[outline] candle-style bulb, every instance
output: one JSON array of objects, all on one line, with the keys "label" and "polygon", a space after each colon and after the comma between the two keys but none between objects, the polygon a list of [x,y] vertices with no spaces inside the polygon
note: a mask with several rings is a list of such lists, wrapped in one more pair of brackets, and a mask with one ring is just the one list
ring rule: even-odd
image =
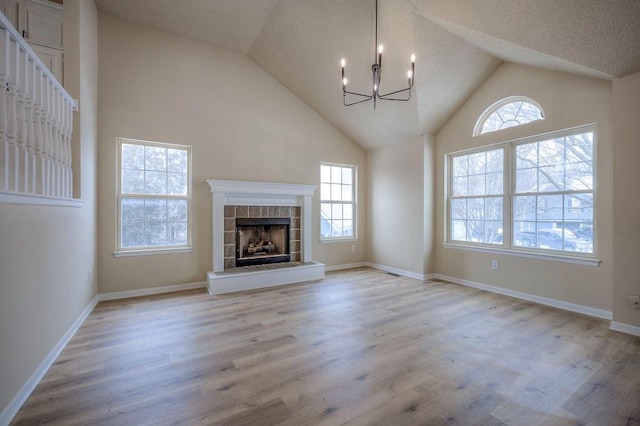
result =
[{"label": "candle-style bulb", "polygon": [[411,79],[413,74],[412,71],[408,71],[407,76],[410,80]]},{"label": "candle-style bulb", "polygon": [[341,67],[342,67],[344,68],[346,64],[346,62],[344,58],[342,59],[341,60]]},{"label": "candle-style bulb", "polygon": [[381,54],[383,53],[383,45],[381,45],[383,44],[379,45],[378,49],[378,53]]},{"label": "candle-style bulb", "polygon": [[411,62],[414,63],[415,63],[415,58],[416,60],[415,54],[412,54],[411,57]]},{"label": "candle-style bulb", "polygon": [[342,81],[343,87],[346,87],[347,83],[347,79],[345,76]]}]

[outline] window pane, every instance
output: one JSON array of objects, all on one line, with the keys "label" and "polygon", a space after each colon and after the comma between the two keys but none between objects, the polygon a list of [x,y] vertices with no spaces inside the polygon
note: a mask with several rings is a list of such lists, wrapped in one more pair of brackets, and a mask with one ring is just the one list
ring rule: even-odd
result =
[{"label": "window pane", "polygon": [[321,186],[321,199],[324,200],[330,200],[331,198],[331,185],[326,183],[322,183]]},{"label": "window pane", "polygon": [[334,184],[338,184],[342,182],[342,171],[341,167],[331,167],[331,182]]},{"label": "window pane", "polygon": [[453,199],[452,202],[452,212],[451,214],[453,219],[466,219],[467,215],[466,210],[466,199]]},{"label": "window pane", "polygon": [[490,173],[486,175],[486,195],[495,195],[502,194],[503,190],[504,180],[503,173],[500,172],[496,173]]},{"label": "window pane", "polygon": [[486,154],[486,173],[495,172],[502,172],[504,164],[503,157],[503,149],[497,149],[499,150],[488,151]]},{"label": "window pane", "polygon": [[329,166],[321,165],[321,182],[324,183],[330,183],[331,181],[331,169]]},{"label": "window pane", "polygon": [[485,181],[485,175],[483,174],[481,175],[473,175],[469,176],[468,187],[468,195],[482,195],[486,194]]},{"label": "window pane", "polygon": [[343,185],[342,188],[342,195],[341,199],[344,201],[352,201],[352,186],[350,185]]},{"label": "window pane", "polygon": [[187,221],[187,200],[167,200],[167,219],[171,221]]},{"label": "window pane", "polygon": [[554,222],[563,222],[563,195],[545,195],[537,197],[537,221]]},{"label": "window pane", "polygon": [[353,221],[351,220],[344,220],[343,223],[342,232],[342,236],[353,236]]},{"label": "window pane", "polygon": [[145,146],[145,170],[166,171],[167,167],[166,165],[167,161],[167,149],[148,146]]},{"label": "window pane", "polygon": [[464,176],[465,177],[454,177],[453,188],[453,196],[464,196],[468,195],[468,177]]},{"label": "window pane", "polygon": [[121,201],[121,221],[144,221],[145,215],[144,203],[144,199],[136,198],[123,198]]},{"label": "window pane", "polygon": [[136,169],[140,170],[144,169],[144,147],[139,145],[122,144],[122,169]]},{"label": "window pane", "polygon": [[537,182],[538,173],[536,169],[530,169],[522,169],[516,171],[516,192],[520,193],[537,192],[538,188],[538,180]]},{"label": "window pane", "polygon": [[145,245],[150,246],[162,246],[166,245],[167,223],[165,222],[151,222],[146,224],[145,231]]},{"label": "window pane", "polygon": [[187,195],[187,173],[167,173],[167,193],[170,195]]},{"label": "window pane", "polygon": [[517,126],[538,120],[543,119],[542,113],[538,107],[527,101],[518,100],[516,101],[508,102],[495,108],[494,112],[490,113],[482,125],[481,134],[511,127]]},{"label": "window pane", "polygon": [[166,215],[167,209],[167,200],[163,199],[145,199],[145,219],[147,222],[154,221],[165,221],[167,217]]},{"label": "window pane", "polygon": [[513,214],[516,221],[535,221],[536,219],[537,208],[536,207],[536,196],[520,196],[514,198],[514,210]]},{"label": "window pane", "polygon": [[342,211],[342,205],[340,204],[333,204],[332,207],[332,211],[331,215],[332,219],[341,219],[343,218]]},{"label": "window pane", "polygon": [[537,143],[531,143],[527,144],[521,144],[516,147],[516,154],[517,158],[516,163],[516,169],[523,169],[538,166],[538,153],[537,149],[538,145]]},{"label": "window pane", "polygon": [[350,204],[346,204],[344,205],[343,206],[343,215],[344,219],[349,219],[349,220],[353,219],[353,206]]},{"label": "window pane", "polygon": [[467,241],[466,230],[466,221],[462,220],[452,220],[452,227],[451,232],[452,236],[452,240],[461,241]]},{"label": "window pane", "polygon": [[145,189],[144,193],[149,194],[166,194],[167,186],[167,173],[163,172],[149,171],[145,171]]},{"label": "window pane", "polygon": [[485,214],[484,216],[486,220],[497,221],[502,221],[503,215],[503,198],[487,198],[485,201]]},{"label": "window pane", "polygon": [[127,248],[136,247],[140,247],[144,246],[144,222],[125,222],[123,221],[121,225],[122,229],[122,235],[121,240],[122,247]]},{"label": "window pane", "polygon": [[167,149],[167,170],[171,172],[187,173],[188,171],[187,167],[188,161],[188,154],[186,150],[176,149]]},{"label": "window pane", "polygon": [[486,221],[485,243],[501,245],[503,244],[502,233],[503,227],[501,221]]},{"label": "window pane", "polygon": [[168,227],[167,245],[183,245],[187,244],[187,222],[169,222],[168,224],[169,228]]},{"label": "window pane", "polygon": [[563,165],[556,165],[554,166],[545,166],[538,169],[539,173],[538,180],[539,186],[538,191],[561,191],[565,190],[564,179],[564,169]]},{"label": "window pane", "polygon": [[329,199],[336,201],[341,201],[342,199],[342,189],[341,185],[337,184],[332,184],[331,187],[331,198]]},{"label": "window pane", "polygon": [[469,175],[476,174],[484,174],[486,170],[485,168],[486,160],[486,153],[482,152],[482,153],[473,154],[469,155]]},{"label": "window pane", "polygon": [[464,176],[468,175],[468,156],[464,155],[465,156],[453,157],[453,176]]},{"label": "window pane", "polygon": [[352,183],[353,181],[352,169],[347,167],[343,168],[342,169],[342,183],[345,184]]},{"label": "window pane", "polygon": [[121,189],[122,193],[136,194],[140,194],[144,193],[144,171],[134,170],[124,170],[123,168],[122,172],[122,180]]}]

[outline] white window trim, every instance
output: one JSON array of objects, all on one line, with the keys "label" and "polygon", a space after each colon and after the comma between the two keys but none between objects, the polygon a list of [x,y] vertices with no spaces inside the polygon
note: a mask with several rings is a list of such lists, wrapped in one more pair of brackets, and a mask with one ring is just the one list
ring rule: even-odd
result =
[{"label": "white window trim", "polygon": [[[115,237],[116,247],[112,255],[117,258],[122,257],[165,254],[186,253],[192,252],[192,147],[187,145],[150,141],[128,138],[116,138],[116,228],[116,233]],[[187,185],[187,244],[183,245],[160,247],[151,247],[147,248],[135,247],[130,249],[121,247],[121,200],[122,196],[120,188],[121,182],[122,145],[128,143],[155,147],[180,149],[188,151],[187,170],[188,168]],[[144,198],[146,194],[139,194],[140,198]],[[173,196],[168,196],[163,198],[169,199]],[[185,197],[180,196],[181,199]]]},{"label": "white window trim", "polygon": [[[352,168],[352,185],[353,189],[352,198],[353,202],[338,202],[345,204],[352,204],[353,208],[352,215],[353,213],[353,236],[323,237],[320,229],[320,243],[328,243],[351,242],[358,240],[357,201],[358,190],[357,186],[358,178],[358,167],[355,165],[330,162],[321,162],[319,166],[330,166],[348,168]],[[319,195],[320,201],[320,209],[323,202],[328,203],[337,203],[334,201],[322,199],[322,191],[320,185],[320,191]],[[322,226],[322,220],[320,220],[320,227]],[[319,178],[320,184],[323,184]],[[320,211],[320,215],[322,215],[321,210]]]},{"label": "white window trim", "polygon": [[[484,124],[491,114],[503,106],[515,102],[527,102],[532,104],[540,110],[543,121],[546,116],[542,107],[538,102],[529,97],[519,95],[521,96],[512,96],[501,99],[495,102],[486,109],[484,111],[477,120],[472,133],[473,138],[484,134],[495,133],[495,131],[484,133],[482,131]],[[518,127],[541,120],[536,120],[531,122],[522,124]]]},{"label": "white window trim", "polygon": [[[597,266],[601,262],[597,255],[597,229],[598,225],[597,214],[597,150],[597,122],[584,125],[525,137],[503,142],[447,153],[444,156],[444,215],[445,219],[443,241],[443,247],[448,248],[481,252],[497,253],[520,257],[549,260],[561,262]],[[593,132],[593,201],[593,253],[580,254],[562,251],[553,251],[542,249],[523,248],[511,245],[513,224],[512,205],[515,194],[515,183],[512,182],[516,172],[515,149],[517,145],[535,142],[588,132]],[[503,245],[499,245],[450,240],[451,212],[451,161],[454,156],[487,151],[501,147],[506,149],[504,157],[505,165],[504,183],[505,187],[503,207]],[[509,246],[504,245],[508,240]]]}]

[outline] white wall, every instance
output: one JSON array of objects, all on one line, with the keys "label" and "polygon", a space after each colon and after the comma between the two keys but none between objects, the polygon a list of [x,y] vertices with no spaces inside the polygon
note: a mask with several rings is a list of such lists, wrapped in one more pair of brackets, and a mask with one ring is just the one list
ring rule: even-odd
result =
[{"label": "white wall", "polygon": [[[99,216],[99,292],[106,293],[204,281],[208,270],[212,270],[211,233],[211,194],[205,179],[219,179],[310,184],[318,185],[320,161],[357,165],[359,174],[359,208],[365,205],[367,188],[364,151],[332,126],[247,57],[186,38],[131,22],[100,12],[99,17]],[[193,150],[193,253],[114,258],[116,227],[116,199],[115,150],[117,137],[123,137],[191,145]],[[320,244],[319,239],[319,189],[314,197],[313,228],[313,259],[330,265],[363,262],[366,232],[364,209],[358,208],[359,238],[356,242]]]},{"label": "white wall", "polygon": [[[561,73],[505,63],[499,67],[439,132],[436,138],[435,232],[436,273],[607,311],[612,311],[612,206],[613,172],[611,106],[611,85],[609,81],[579,77]],[[443,248],[444,226],[444,158],[447,153],[514,139],[573,127],[597,122],[597,204],[595,213],[597,220],[597,256],[603,262],[597,267],[580,265],[463,250]],[[476,120],[488,106],[498,100],[513,95],[529,96],[540,103],[546,114],[545,120],[475,137],[471,136]],[[491,259],[499,259],[500,269],[496,271],[491,269]]]},{"label": "white wall", "polygon": [[640,73],[613,80],[614,151],[614,201],[613,205],[614,225],[613,229],[614,253],[613,288],[613,321],[640,328],[640,310],[633,309],[629,300],[630,295],[640,295],[640,267],[639,256],[640,228],[638,218],[640,203],[638,196],[638,188],[640,188],[640,121],[638,117],[638,107],[640,103]]},{"label": "white wall", "polygon": [[368,208],[368,233],[367,260],[375,264],[396,269],[420,276],[429,273],[431,256],[429,245],[431,240],[432,209],[429,200],[432,196],[432,187],[431,183],[432,169],[429,163],[432,149],[430,138],[420,138],[407,142],[402,142],[368,151],[367,158],[369,197]]},{"label": "white wall", "polygon": [[66,0],[65,5],[65,47],[69,54],[65,69],[68,90],[72,96],[80,100],[80,112],[73,117],[79,124],[76,128],[76,143],[81,144],[82,173],[79,180],[82,186],[83,208],[0,205],[0,415],[22,387],[96,295],[96,282],[89,280],[88,271],[96,268],[96,215],[95,174],[96,166],[97,56],[97,11],[94,3],[77,0]]}]

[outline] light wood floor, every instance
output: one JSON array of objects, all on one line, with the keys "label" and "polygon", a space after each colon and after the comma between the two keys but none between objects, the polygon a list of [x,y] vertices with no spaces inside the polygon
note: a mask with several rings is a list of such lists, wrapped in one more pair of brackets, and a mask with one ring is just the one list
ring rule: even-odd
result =
[{"label": "light wood floor", "polygon": [[640,338],[607,330],[609,322],[443,282],[422,282],[365,268],[330,274],[324,281],[214,297],[201,290],[101,303],[96,307],[16,417],[14,424],[62,424],[165,425],[169,424],[282,425],[336,424],[379,425],[421,424],[536,425],[592,424],[597,425],[640,425]]}]

